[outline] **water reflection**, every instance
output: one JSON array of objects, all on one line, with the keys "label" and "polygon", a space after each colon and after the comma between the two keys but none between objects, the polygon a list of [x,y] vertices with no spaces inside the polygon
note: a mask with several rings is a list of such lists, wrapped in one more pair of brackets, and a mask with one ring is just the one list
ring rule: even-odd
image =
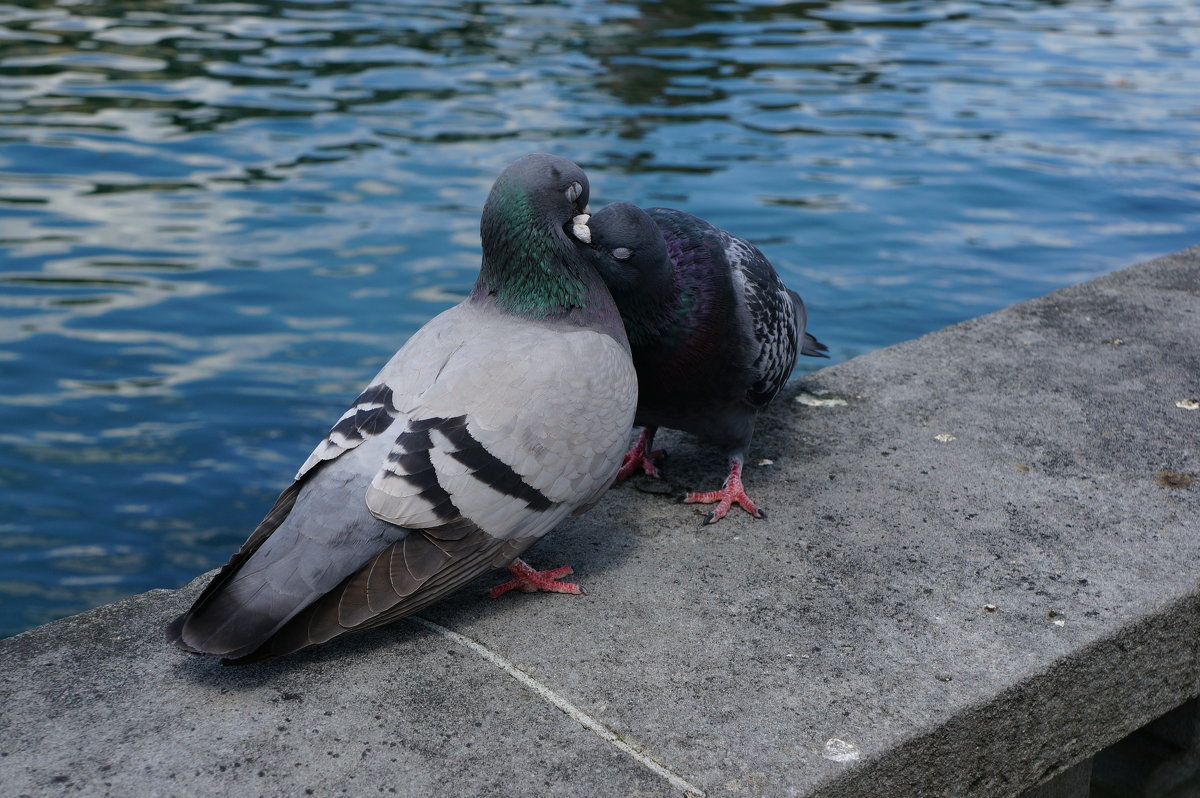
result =
[{"label": "water reflection", "polygon": [[0,634],[149,587],[176,585],[225,558],[360,383],[420,324],[464,294],[478,265],[478,212],[494,174],[520,153],[543,148],[578,160],[592,174],[595,205],[617,198],[686,207],[758,242],[808,299],[820,335],[844,358],[1196,241],[1197,58],[1200,13],[1186,3],[895,0],[891,2],[344,2],[29,2],[0,6],[0,610]]}]

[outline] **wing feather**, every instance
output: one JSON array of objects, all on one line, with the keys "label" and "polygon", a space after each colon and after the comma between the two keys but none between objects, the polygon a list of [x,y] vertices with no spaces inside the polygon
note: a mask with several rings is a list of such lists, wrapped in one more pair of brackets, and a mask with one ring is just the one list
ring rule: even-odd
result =
[{"label": "wing feather", "polygon": [[426,556],[429,548],[441,551],[440,546],[420,532],[387,547],[356,573],[351,575],[337,588],[311,604],[256,650],[240,658],[228,660],[231,664],[245,664],[324,642],[347,632],[379,626],[417,612],[456,591],[492,567],[512,561],[537,540],[532,538],[509,541],[496,540],[477,530],[466,537],[464,545],[444,563],[423,580],[413,580],[411,562]]},{"label": "wing feather", "polygon": [[262,544],[283,522],[291,512],[301,488],[301,480],[296,480],[283,491],[272,508],[246,541],[232,556],[194,602],[190,611],[181,615],[169,624],[166,631],[168,640],[187,650],[199,653],[201,652],[185,641],[183,634],[183,628],[190,615],[206,606],[217,593],[258,550]]},{"label": "wing feather", "polygon": [[762,252],[745,240],[721,231],[725,251],[736,289],[740,292],[748,312],[752,338],[758,349],[751,367],[754,380],[747,391],[747,401],[758,407],[765,407],[785,384],[795,366],[801,337],[804,333],[803,306],[793,303],[793,292],[789,291]]}]

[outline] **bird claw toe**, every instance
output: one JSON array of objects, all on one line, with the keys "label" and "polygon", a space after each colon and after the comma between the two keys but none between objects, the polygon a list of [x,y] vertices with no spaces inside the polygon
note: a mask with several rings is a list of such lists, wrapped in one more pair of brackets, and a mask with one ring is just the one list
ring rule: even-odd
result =
[{"label": "bird claw toe", "polygon": [[766,519],[766,512],[758,507],[746,493],[740,479],[740,469],[734,469],[721,489],[709,492],[685,494],[681,500],[685,503],[717,503],[716,507],[706,516],[705,525],[713,524],[724,518],[734,504],[739,505],[753,517],[761,519]]},{"label": "bird claw toe", "polygon": [[541,591],[581,595],[587,592],[578,584],[556,581],[560,578],[574,572],[570,565],[538,572],[518,558],[508,569],[514,578],[489,590],[489,597],[496,598],[512,590],[518,590],[529,593]]},{"label": "bird claw toe", "polygon": [[615,477],[614,484],[621,482],[636,474],[639,470],[644,472],[649,478],[662,479],[661,472],[656,463],[667,455],[664,449],[649,450],[649,441],[652,437],[643,431],[636,442],[626,453],[623,458],[622,463]]}]

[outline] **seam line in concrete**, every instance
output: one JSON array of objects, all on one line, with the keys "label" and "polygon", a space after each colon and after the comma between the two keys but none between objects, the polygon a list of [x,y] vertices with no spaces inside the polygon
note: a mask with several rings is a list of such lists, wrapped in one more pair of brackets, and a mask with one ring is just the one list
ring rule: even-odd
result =
[{"label": "seam line in concrete", "polygon": [[566,699],[539,682],[516,666],[482,644],[450,629],[418,616],[409,616],[409,619],[450,640],[479,654],[578,722],[585,728],[594,733],[653,772],[669,781],[672,785],[692,798],[704,798],[706,794],[702,790],[666,768],[644,753],[622,740],[611,730]]}]

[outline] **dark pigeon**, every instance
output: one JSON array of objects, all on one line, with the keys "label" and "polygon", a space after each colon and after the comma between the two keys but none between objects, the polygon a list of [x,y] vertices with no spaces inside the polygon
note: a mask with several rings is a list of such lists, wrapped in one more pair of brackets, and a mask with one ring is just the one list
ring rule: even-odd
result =
[{"label": "dark pigeon", "polygon": [[627,331],[638,376],[639,396],[635,423],[644,428],[618,473],[618,481],[642,470],[652,476],[660,476],[655,461],[663,455],[651,447],[658,427],[680,429],[715,443],[728,453],[729,473],[721,490],[686,494],[684,502],[717,504],[705,522],[716,523],[735,502],[757,518],[766,516],[745,493],[741,476],[758,413],[770,403],[789,377],[799,354],[826,358],[826,347],[805,331],[807,318],[802,298],[786,287],[764,255],[753,245],[690,214],[666,208],[641,209],[629,203],[613,203],[573,229],[576,237],[591,245],[591,259],[612,291]]},{"label": "dark pigeon", "polygon": [[248,662],[296,650],[360,628],[375,626],[412,614],[492,568],[509,566],[515,579],[493,591],[494,595],[511,588],[580,592],[576,585],[554,581],[570,568],[538,572],[517,558],[566,517],[584,511],[605,493],[620,465],[636,403],[636,378],[619,314],[605,286],[568,231],[589,200],[587,176],[572,162],[540,153],[518,160],[495,181],[480,222],[484,262],[470,298],[432,319],[391,359],[317,447],[264,520],[187,611],[168,626],[168,639],[189,651],[221,656],[227,662]]}]

